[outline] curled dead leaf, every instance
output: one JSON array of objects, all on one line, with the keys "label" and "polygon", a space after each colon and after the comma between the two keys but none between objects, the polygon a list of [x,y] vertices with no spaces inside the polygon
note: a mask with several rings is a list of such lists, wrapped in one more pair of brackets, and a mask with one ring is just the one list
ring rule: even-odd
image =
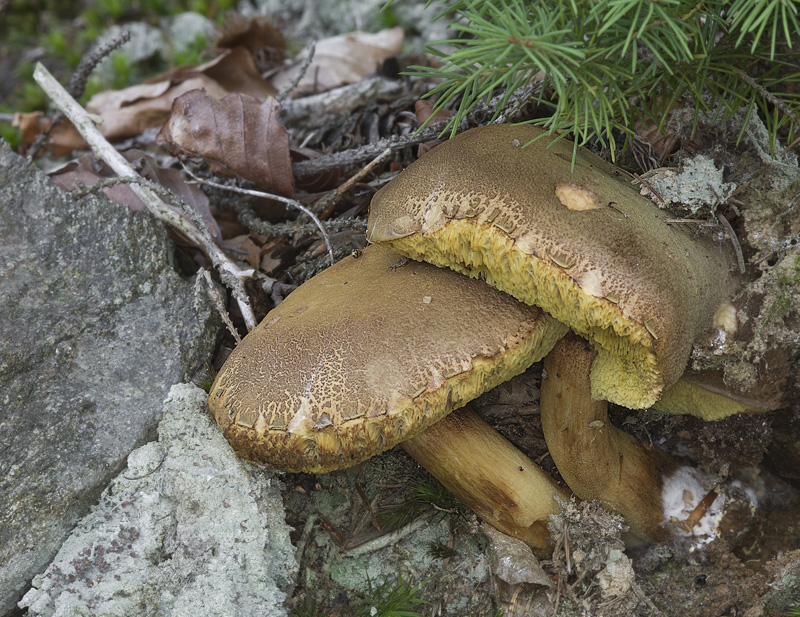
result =
[{"label": "curled dead leaf", "polygon": [[141,84],[119,91],[109,91],[101,93],[92,98],[87,105],[87,110],[100,116],[102,122],[98,128],[107,139],[112,140],[138,135],[146,129],[161,125],[168,117],[174,100],[185,92],[202,88],[206,89],[210,95],[221,98],[228,92],[212,80],[204,76],[195,76],[194,78],[183,81],[173,86],[170,82],[164,82]]},{"label": "curled dead leaf", "polygon": [[[336,36],[317,42],[312,60],[305,73],[292,92],[292,97],[297,97],[322,92],[348,84],[357,82],[366,76],[375,73],[383,61],[400,53],[404,38],[403,28],[397,27],[371,34],[359,32]],[[277,73],[272,79],[273,85],[280,91],[290,84],[302,67],[303,61],[310,51],[306,48],[298,54],[295,64]]]},{"label": "curled dead leaf", "polygon": [[258,268],[260,265],[260,249],[247,234],[224,240],[221,244],[222,249],[233,259],[246,262],[253,268]]},{"label": "curled dead leaf", "polygon": [[222,53],[211,61],[198,66],[177,67],[148,82],[168,80],[173,83],[194,78],[200,75],[212,80],[221,87],[224,92],[219,98],[230,92],[236,92],[248,94],[262,100],[277,94],[277,89],[267,80],[263,79],[250,52],[245,47],[236,47]]},{"label": "curled dead leaf", "polygon": [[261,74],[262,73],[278,65],[283,61],[286,51],[286,42],[280,30],[268,20],[262,17],[245,17],[239,14],[232,14],[225,22],[223,31],[215,42],[216,47],[228,49],[243,47],[247,49],[253,57],[256,66]]},{"label": "curled dead leaf", "polygon": [[219,175],[239,177],[253,182],[266,191],[291,197],[294,192],[294,182],[290,159],[288,131],[278,122],[277,116],[281,105],[271,96],[263,102],[245,94],[233,93],[218,101],[202,90],[193,90],[175,100],[170,118],[161,129],[156,140],[160,145],[167,145],[172,153],[202,157],[212,170]]}]

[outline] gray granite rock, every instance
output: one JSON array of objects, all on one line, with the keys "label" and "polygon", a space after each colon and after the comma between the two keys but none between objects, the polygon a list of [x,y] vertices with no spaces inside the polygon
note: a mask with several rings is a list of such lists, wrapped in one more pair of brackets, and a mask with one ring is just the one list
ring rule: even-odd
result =
[{"label": "gray granite rock", "polygon": [[207,412],[205,392],[192,385],[174,385],[165,404],[157,442],[148,443],[130,454],[127,468],[114,479],[90,514],[83,518],[46,571],[35,578],[33,587],[20,603],[30,617],[67,617],[75,615],[95,615],[99,617],[151,616],[192,617],[255,615],[266,617],[287,615],[282,603],[296,573],[295,555],[284,518],[280,488],[270,473],[238,460]]},{"label": "gray granite rock", "polygon": [[104,198],[87,197],[76,203],[42,173],[0,143],[0,616],[13,609],[31,579],[48,564],[78,519],[86,513],[110,479],[118,472],[132,449],[154,438],[163,400],[172,384],[179,382],[210,358],[218,331],[218,317],[205,298],[195,299],[192,280],[185,280],[172,268],[173,247],[162,225],[146,212],[133,212]]}]

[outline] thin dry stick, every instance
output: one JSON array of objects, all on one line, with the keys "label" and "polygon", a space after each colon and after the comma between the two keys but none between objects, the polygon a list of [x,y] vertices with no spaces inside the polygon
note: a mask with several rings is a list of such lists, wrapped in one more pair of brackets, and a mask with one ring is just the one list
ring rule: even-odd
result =
[{"label": "thin dry stick", "polygon": [[205,284],[208,295],[214,303],[227,328],[234,339],[237,346],[241,341],[241,337],[235,327],[228,314],[226,303],[226,299],[214,283],[211,277],[210,271],[202,267],[199,273],[201,276],[196,277],[195,288],[196,299],[199,299],[200,288]]},{"label": "thin dry stick", "polygon": [[[292,168],[296,179],[306,178],[318,174],[365,162],[373,159],[387,149],[395,151],[433,139],[437,139],[446,127],[446,121],[441,121],[418,130],[410,135],[385,138],[377,142],[365,144],[357,148],[346,150],[299,162],[293,164]],[[476,125],[464,121],[459,126],[459,132]]]},{"label": "thin dry stick", "polygon": [[200,178],[193,174],[189,169],[184,166],[184,171],[191,177],[194,182],[221,189],[257,197],[276,200],[301,211],[310,217],[314,222],[320,231],[326,245],[331,264],[335,261],[329,237],[322,223],[314,213],[297,201],[293,199],[274,194],[222,184]]},{"label": "thin dry stick", "polygon": [[308,48],[308,52],[299,70],[292,79],[276,97],[279,102],[283,102],[296,87],[299,82],[305,75],[314,57],[316,45],[316,41],[312,41]]},{"label": "thin dry stick", "polygon": [[[100,61],[122,45],[130,40],[130,32],[125,30],[112,40],[83,57],[79,65],[75,70],[66,89],[73,98],[78,98],[83,95],[89,76]],[[52,130],[64,120],[64,113],[59,111],[52,119],[49,127],[42,131],[28,151],[28,155],[31,160],[36,159],[41,151],[45,146]]]},{"label": "thin dry stick", "polygon": [[760,94],[764,98],[781,111],[796,125],[800,125],[800,119],[788,105],[781,99],[768,90],[754,79],[739,69],[735,69],[734,72],[737,76]]},{"label": "thin dry stick", "polygon": [[[257,324],[244,287],[244,282],[257,274],[253,269],[243,270],[230,260],[214,242],[206,226],[195,226],[165,204],[153,190],[143,184],[130,184],[131,188],[157,218],[176,229],[204,252],[218,270],[223,281],[231,290],[236,299],[248,330],[252,330]],[[119,177],[136,179],[140,177],[120,153],[115,150],[98,130],[90,116],[66,91],[42,64],[37,63],[34,73],[34,78],[59,109],[65,114],[91,148],[97,158],[104,161]]]},{"label": "thin dry stick", "polygon": [[323,212],[322,216],[326,218],[332,214],[333,207],[342,196],[347,191],[367,174],[384,161],[392,154],[392,150],[388,147],[374,159],[365,166],[360,169],[350,178],[335,190],[319,200],[316,205],[318,211]]},{"label": "thin dry stick", "polygon": [[717,213],[717,217],[733,247],[735,252],[740,272],[744,273],[746,268],[742,250],[735,232],[731,225],[725,216],[721,213]]}]

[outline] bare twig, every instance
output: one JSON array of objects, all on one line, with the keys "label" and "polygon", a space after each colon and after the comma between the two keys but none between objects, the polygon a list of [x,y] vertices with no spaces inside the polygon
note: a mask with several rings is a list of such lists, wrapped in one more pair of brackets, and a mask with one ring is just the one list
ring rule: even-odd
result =
[{"label": "bare twig", "polygon": [[[244,287],[244,282],[257,275],[254,269],[242,270],[215,244],[206,226],[197,226],[188,221],[162,201],[157,194],[144,184],[130,184],[131,188],[153,214],[163,222],[173,227],[185,236],[205,253],[218,270],[223,281],[231,290],[239,306],[246,325],[249,331],[255,327],[256,321]],[[108,142],[99,131],[89,115],[65,90],[43,65],[37,63],[34,73],[34,78],[56,105],[69,119],[90,147],[97,158],[104,161],[115,173],[124,178],[140,178],[127,161]]]},{"label": "bare twig", "polygon": [[[240,202],[224,203],[224,207],[228,208],[235,212],[240,223],[250,230],[268,239],[297,233],[312,234],[319,230],[313,221],[305,221],[298,219],[293,221],[280,223],[271,223],[259,217],[252,208]],[[345,230],[366,231],[366,221],[362,219],[348,218],[325,220],[326,231],[330,234]]]},{"label": "bare twig", "polygon": [[304,554],[310,538],[314,529],[315,524],[318,517],[315,513],[310,513],[308,516],[304,525],[300,540],[297,543],[295,554],[297,565],[302,568]]},{"label": "bare twig", "polygon": [[694,224],[702,226],[711,227],[717,226],[717,224],[710,220],[706,219],[698,219],[678,218],[673,219],[665,219],[665,224]]},{"label": "bare twig", "polygon": [[235,327],[227,311],[225,299],[212,279],[209,270],[202,268],[198,274],[195,284],[195,291],[198,295],[201,287],[206,286],[208,294],[216,307],[218,312],[232,335],[237,345],[241,342],[241,337]]},{"label": "bare twig", "polygon": [[212,187],[257,197],[271,199],[281,202],[293,208],[300,210],[312,219],[320,231],[325,243],[332,265],[334,261],[334,257],[329,237],[324,226],[314,213],[297,201],[293,199],[282,196],[249,189],[226,185],[203,179],[196,176],[189,169],[184,166],[184,170],[195,182],[207,185]]},{"label": "bare twig", "polygon": [[293,89],[294,90],[307,71],[313,59],[315,52],[316,41],[312,41],[308,48],[308,52],[299,70],[292,79],[277,96],[276,99],[280,102],[286,99]]},{"label": "bare twig", "polygon": [[680,520],[675,517],[671,517],[670,522],[689,535],[692,530],[706,514],[718,495],[716,487],[714,487],[699,501],[688,517],[684,520]]},{"label": "bare twig", "polygon": [[367,162],[373,159],[387,149],[391,149],[392,152],[427,141],[438,138],[440,134],[446,127],[446,122],[442,121],[427,127],[407,136],[396,136],[388,138],[356,148],[296,163],[292,167],[296,179],[306,178],[318,174],[348,166]]},{"label": "bare twig", "polygon": [[[125,30],[112,40],[83,57],[74,72],[67,88],[67,92],[74,98],[78,98],[83,94],[89,76],[100,61],[116,49],[130,40],[130,32]],[[59,111],[53,118],[48,128],[41,132],[27,152],[31,160],[36,159],[46,143],[51,132],[65,117],[63,111]]]},{"label": "bare twig", "polygon": [[741,273],[745,273],[745,263],[741,246],[734,230],[725,216],[721,212],[717,213],[717,217],[720,223],[725,230],[725,232],[733,246],[737,258],[737,262]]},{"label": "bare twig", "polygon": [[761,96],[791,119],[795,125],[800,125],[800,119],[788,105],[781,99],[768,90],[749,75],[739,69],[735,69],[734,73],[749,86],[757,91]]},{"label": "bare twig", "polygon": [[[534,94],[540,92],[542,81],[537,74],[527,86],[517,89],[514,94],[510,97],[506,105],[499,112],[497,117],[493,123],[508,123],[513,121],[522,110],[525,105],[530,102]],[[499,102],[494,106],[499,107]]]},{"label": "bare twig", "polygon": [[397,530],[377,537],[354,547],[345,547],[347,551],[347,556],[355,556],[367,554],[395,544],[405,537],[417,532],[428,524],[430,519],[434,515],[434,511],[429,511],[407,525]]},{"label": "bare twig", "polygon": [[[303,179],[321,173],[370,161],[388,149],[392,152],[411,146],[415,146],[423,142],[450,136],[448,121],[441,121],[422,127],[410,135],[402,136],[395,136],[359,147],[296,163],[292,166],[295,179]],[[486,124],[479,119],[486,116],[492,117],[496,110],[495,106],[502,101],[502,96],[497,98],[485,107],[478,107],[463,120],[456,129],[457,134],[470,128]],[[515,106],[510,113],[515,113],[519,110]],[[510,120],[511,116],[501,116]]]},{"label": "bare twig", "polygon": [[667,202],[666,201],[645,178],[643,175],[633,173],[633,175],[636,181],[637,181],[645,186],[647,190],[663,204]]},{"label": "bare twig", "polygon": [[319,200],[315,205],[317,211],[322,213],[321,216],[326,219],[330,217],[338,200],[355,184],[374,169],[378,165],[385,161],[392,154],[392,150],[387,148],[365,166],[361,168],[352,176],[335,190]]},{"label": "bare twig", "polygon": [[172,200],[181,199],[163,186],[143,177],[139,178],[137,177],[123,178],[113,177],[111,178],[102,178],[93,184],[89,185],[84,184],[80,179],[76,180],[77,188],[69,193],[73,198],[78,199],[90,194],[97,195],[104,189],[124,184],[130,185],[135,184],[141,184],[146,186],[158,195],[165,199]]},{"label": "bare twig", "polygon": [[77,98],[83,95],[89,77],[99,63],[117,49],[130,40],[131,36],[129,30],[124,30],[113,39],[103,45],[99,46],[83,57],[74,72],[67,87],[67,91],[74,97]]}]

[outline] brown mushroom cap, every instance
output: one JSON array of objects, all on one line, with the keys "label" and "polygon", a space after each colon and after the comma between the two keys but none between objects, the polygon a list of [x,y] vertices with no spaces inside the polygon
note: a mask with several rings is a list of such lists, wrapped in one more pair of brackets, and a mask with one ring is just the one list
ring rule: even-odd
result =
[{"label": "brown mushroom cap", "polygon": [[695,335],[709,327],[717,307],[729,298],[734,285],[725,248],[666,222],[667,214],[640,195],[613,165],[580,148],[571,173],[572,145],[546,136],[522,148],[544,132],[531,126],[494,125],[467,131],[436,147],[374,195],[366,234],[371,242],[382,243],[405,255],[479,277],[524,302],[536,305],[590,340],[599,353],[592,367],[592,394],[596,400],[608,400],[634,409],[649,406],[683,373]]},{"label": "brown mushroom cap", "polygon": [[296,471],[323,472],[355,465],[420,432],[475,397],[518,374],[547,353],[567,329],[537,309],[518,302],[484,283],[416,261],[395,268],[401,257],[381,247],[370,247],[359,257],[348,257],[306,282],[276,308],[234,350],[219,373],[210,392],[209,407],[233,447],[242,457]]}]

